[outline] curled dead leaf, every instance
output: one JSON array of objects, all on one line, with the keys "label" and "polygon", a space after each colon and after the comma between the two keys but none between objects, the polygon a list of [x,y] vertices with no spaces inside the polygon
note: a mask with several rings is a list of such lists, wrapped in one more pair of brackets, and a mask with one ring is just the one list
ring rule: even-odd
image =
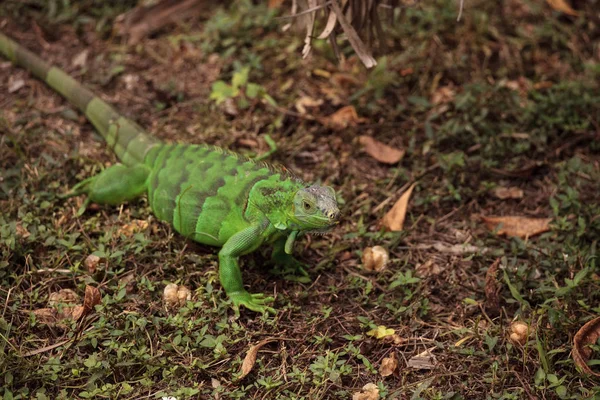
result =
[{"label": "curled dead leaf", "polygon": [[384,377],[388,376],[393,374],[394,372],[398,367],[398,362],[397,360],[394,352],[392,352],[390,356],[383,359],[379,371],[380,375]]},{"label": "curled dead leaf", "polygon": [[275,339],[266,339],[252,346],[251,346],[246,355],[243,361],[241,369],[239,379],[244,378],[252,369],[256,361],[257,355],[259,350],[265,345],[271,342],[275,341]]},{"label": "curled dead leaf", "polygon": [[416,369],[433,369],[437,364],[437,360],[435,356],[431,351],[436,348],[432,348],[424,351],[410,358],[407,364],[408,367]]},{"label": "curled dead leaf", "polygon": [[84,300],[83,305],[84,311],[83,311],[85,315],[89,314],[93,310],[96,305],[101,303],[101,295],[99,289],[90,285],[86,285]]},{"label": "curled dead leaf", "polygon": [[49,295],[48,302],[49,307],[56,307],[60,304],[77,304],[80,300],[79,295],[71,289],[62,289],[57,292],[54,292]]},{"label": "curled dead leaf", "polygon": [[389,255],[386,249],[381,246],[375,246],[373,247],[367,247],[363,252],[362,260],[364,269],[368,271],[381,271],[385,269],[388,263],[389,259]]},{"label": "curled dead leaf", "polygon": [[133,221],[121,227],[117,232],[119,235],[123,235],[129,237],[148,228],[148,222],[144,220],[133,220]]},{"label": "curled dead leaf", "polygon": [[592,349],[588,346],[595,344],[600,337],[600,316],[584,324],[575,335],[573,344],[572,355],[575,363],[584,373],[600,377],[600,373],[593,371],[587,363],[588,363],[592,354]]},{"label": "curled dead leaf", "polygon": [[307,113],[307,108],[313,108],[318,107],[323,104],[323,100],[321,99],[314,99],[310,97],[306,96],[303,96],[295,102],[295,106],[299,113],[303,115]]},{"label": "curled dead leaf", "polygon": [[411,195],[416,183],[413,183],[402,195],[392,208],[383,218],[381,222],[384,227],[390,231],[402,231],[407,210],[407,206]]},{"label": "curled dead leaf", "polygon": [[376,160],[380,162],[392,165],[398,163],[404,156],[406,150],[400,150],[380,142],[369,136],[365,135],[361,135],[359,138],[359,142],[363,145],[363,148],[366,152],[368,154]]},{"label": "curled dead leaf", "polygon": [[503,200],[508,199],[522,199],[524,194],[523,190],[517,187],[496,187],[491,191],[492,195],[499,199]]},{"label": "curled dead leaf", "polygon": [[320,118],[319,121],[324,125],[332,129],[337,130],[341,130],[346,128],[349,126],[355,126],[360,123],[366,122],[368,119],[359,117],[356,110],[353,106],[347,106],[338,110],[334,113],[326,117]]},{"label": "curled dead leaf", "polygon": [[54,308],[42,308],[31,311],[36,317],[37,321],[46,324],[52,324],[56,323],[59,319],[57,310]]},{"label": "curled dead leaf", "polygon": [[352,400],[377,400],[380,398],[379,393],[379,389],[376,384],[372,383],[367,383],[369,384],[364,385],[361,391],[353,394]]},{"label": "curled dead leaf", "polygon": [[556,11],[558,11],[571,16],[578,16],[578,12],[573,9],[567,2],[566,0],[546,0],[549,5]]},{"label": "curled dead leaf", "polygon": [[98,265],[100,261],[100,257],[92,254],[87,256],[84,262],[84,264],[86,268],[90,274],[94,274],[96,272]]},{"label": "curled dead leaf", "polygon": [[493,316],[499,315],[500,310],[500,299],[499,294],[500,286],[497,279],[497,275],[501,259],[499,258],[494,261],[494,262],[489,268],[486,274],[485,285],[485,292],[486,298],[485,305],[487,312]]},{"label": "curled dead leaf", "polygon": [[506,216],[504,217],[482,217],[483,220],[488,229],[493,231],[496,230],[498,235],[503,235],[524,238],[528,238],[540,234],[549,230],[550,229],[549,225],[553,218],[532,218],[517,216]]}]

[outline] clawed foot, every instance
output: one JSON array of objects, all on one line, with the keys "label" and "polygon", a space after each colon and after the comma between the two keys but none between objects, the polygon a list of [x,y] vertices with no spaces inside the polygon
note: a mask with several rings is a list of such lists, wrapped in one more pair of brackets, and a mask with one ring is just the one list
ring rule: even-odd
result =
[{"label": "clawed foot", "polygon": [[228,294],[232,301],[236,310],[236,314],[239,314],[239,309],[241,305],[253,311],[263,313],[267,313],[276,314],[276,310],[266,304],[274,302],[274,297],[267,297],[261,293],[251,294],[245,290],[240,292],[234,292]]}]

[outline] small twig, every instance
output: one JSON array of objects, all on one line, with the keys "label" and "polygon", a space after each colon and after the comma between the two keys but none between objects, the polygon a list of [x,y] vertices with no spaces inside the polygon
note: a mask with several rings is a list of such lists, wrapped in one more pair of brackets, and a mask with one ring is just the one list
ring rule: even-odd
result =
[{"label": "small twig", "polygon": [[331,4],[331,0],[328,1],[322,4],[295,14],[278,17],[275,19],[289,19],[294,18],[314,12],[326,7],[327,6]]},{"label": "small twig", "polygon": [[459,13],[457,17],[457,22],[459,22],[462,16],[464,5],[464,0],[460,0],[459,11]]}]

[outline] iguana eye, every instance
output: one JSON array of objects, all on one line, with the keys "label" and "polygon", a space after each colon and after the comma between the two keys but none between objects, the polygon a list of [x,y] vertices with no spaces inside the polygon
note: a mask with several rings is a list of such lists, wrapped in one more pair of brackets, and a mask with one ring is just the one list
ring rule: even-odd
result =
[{"label": "iguana eye", "polygon": [[309,202],[305,201],[303,201],[302,204],[305,211],[310,211],[311,209],[311,204]]}]

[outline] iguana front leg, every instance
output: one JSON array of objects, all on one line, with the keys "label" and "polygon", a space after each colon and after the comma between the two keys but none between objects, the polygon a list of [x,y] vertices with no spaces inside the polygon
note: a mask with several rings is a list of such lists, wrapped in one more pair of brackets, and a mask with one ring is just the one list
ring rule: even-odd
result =
[{"label": "iguana front leg", "polygon": [[271,260],[276,266],[281,268],[272,271],[276,274],[281,275],[288,280],[304,283],[310,283],[310,278],[305,269],[306,265],[292,256],[291,251],[298,232],[293,232],[287,237],[282,237],[273,243],[273,250]]},{"label": "iguana front leg", "polygon": [[228,239],[219,253],[219,275],[220,281],[227,294],[232,300],[237,311],[242,306],[251,310],[263,313],[268,312],[275,314],[275,309],[265,304],[275,301],[273,297],[267,297],[263,294],[251,294],[243,288],[243,284],[242,277],[238,262],[238,257],[243,254],[257,247],[262,243],[262,239],[261,235],[265,229],[263,224],[258,223],[239,232]]}]

